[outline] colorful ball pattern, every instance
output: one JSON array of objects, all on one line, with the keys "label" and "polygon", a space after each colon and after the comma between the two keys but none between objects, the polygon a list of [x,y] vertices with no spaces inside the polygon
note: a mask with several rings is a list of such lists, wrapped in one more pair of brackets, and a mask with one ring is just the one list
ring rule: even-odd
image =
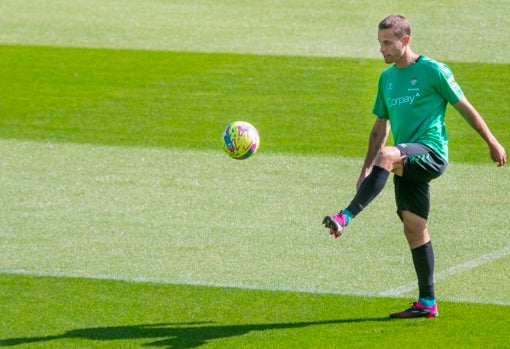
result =
[{"label": "colorful ball pattern", "polygon": [[237,121],[229,124],[225,129],[223,133],[223,147],[226,153],[231,157],[238,160],[243,160],[253,155],[258,149],[260,142],[260,138],[257,129],[249,123],[244,121]]}]

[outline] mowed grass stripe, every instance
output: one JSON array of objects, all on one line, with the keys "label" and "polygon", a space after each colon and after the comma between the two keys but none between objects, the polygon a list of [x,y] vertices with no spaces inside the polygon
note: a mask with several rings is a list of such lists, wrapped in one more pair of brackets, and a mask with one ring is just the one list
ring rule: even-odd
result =
[{"label": "mowed grass stripe", "polygon": [[510,63],[510,53],[508,49],[510,20],[507,14],[509,0],[487,1],[463,1],[447,0],[439,4],[435,2],[411,2],[403,0],[394,0],[389,3],[369,0],[344,1],[317,0],[312,3],[306,0],[262,0],[256,1],[202,0],[182,1],[90,0],[86,2],[75,0],[54,0],[48,3],[37,0],[0,1],[0,43],[22,45],[40,45],[70,47],[92,47],[199,52],[218,52],[284,55],[380,58],[377,45],[377,25],[381,19],[392,13],[402,13],[410,19],[413,31],[413,45],[419,52],[426,53],[441,60],[471,62],[489,62]]},{"label": "mowed grass stripe", "polygon": [[[258,153],[251,159],[241,162],[230,159],[220,150],[208,151],[137,147],[125,147],[9,141],[0,141],[1,161],[4,174],[0,182],[3,232],[0,259],[2,272],[105,278],[173,283],[210,285],[378,296],[386,290],[415,280],[398,218],[393,212],[392,183],[355,223],[343,238],[335,241],[324,230],[320,223],[324,214],[336,210],[347,202],[354,193],[352,182],[356,179],[361,159],[320,156],[302,156]],[[475,258],[506,248],[506,212],[510,198],[499,193],[509,187],[504,173],[492,166],[472,165],[455,165],[433,187],[435,207],[431,216],[430,228],[435,240],[438,259],[437,273]],[[438,289],[443,299],[469,299],[480,302],[509,302],[510,295],[496,286],[505,284],[506,276],[495,269],[491,274],[484,269],[466,272],[480,284],[486,284],[489,278],[494,287],[479,295],[470,287],[458,288],[447,279],[441,280]],[[472,224],[472,212],[481,204],[493,213],[482,224],[484,235],[478,234],[480,227]],[[416,287],[411,287],[399,297],[413,296]],[[465,193],[465,186],[475,184],[477,190]],[[492,183],[485,181],[490,175]]]},{"label": "mowed grass stripe", "polygon": [[[0,275],[2,290],[0,297],[11,301],[0,303],[2,318],[0,325],[0,346],[13,347],[62,348],[138,348],[148,346],[166,348],[344,348],[394,348],[396,343],[401,347],[426,348],[450,348],[457,343],[463,348],[501,348],[507,345],[508,307],[463,303],[442,302],[440,319],[409,321],[388,321],[387,314],[402,306],[402,300],[388,298],[382,299],[301,293],[264,291],[176,285],[163,285],[68,278],[58,278]],[[418,341],[408,334],[425,331],[429,334]]]},{"label": "mowed grass stripe", "polygon": [[[0,138],[6,138],[114,145],[128,145],[198,149],[215,149],[218,145],[218,130],[233,120],[249,120],[259,129],[262,139],[261,151],[269,153],[322,154],[361,157],[365,151],[368,133],[375,117],[371,113],[379,73],[386,67],[380,60],[292,57],[188,53],[0,46],[3,63],[0,67],[3,82],[0,86],[1,100]],[[471,100],[478,108],[503,144],[510,144],[510,135],[504,131],[510,127],[510,121],[505,115],[506,92],[510,86],[509,65],[452,63],[457,79]],[[483,163],[489,161],[486,145],[455,111],[449,110],[448,121],[452,161]]]},{"label": "mowed grass stripe", "polygon": [[[491,263],[500,259],[507,259],[510,254],[510,245],[501,250],[495,251],[488,254],[476,257],[465,262],[448,268],[439,272],[435,273],[434,278],[435,282],[446,280],[458,274],[469,273],[474,269],[483,266],[488,263],[491,264]],[[407,284],[386,290],[380,293],[381,296],[401,296],[416,289],[416,282],[412,282]],[[497,299],[493,299],[493,303],[497,303]],[[508,262],[503,261],[504,265],[508,265]],[[510,305],[510,301],[505,304]],[[500,280],[504,280],[502,277]]]}]

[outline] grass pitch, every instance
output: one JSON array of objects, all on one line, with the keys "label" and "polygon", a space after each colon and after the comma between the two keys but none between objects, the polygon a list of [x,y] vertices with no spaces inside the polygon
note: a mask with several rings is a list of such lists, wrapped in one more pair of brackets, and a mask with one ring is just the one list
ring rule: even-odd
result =
[{"label": "grass pitch", "polygon": [[[107,146],[10,141],[0,141],[4,173],[2,181],[4,219],[2,270],[10,272],[162,282],[379,296],[413,296],[416,291],[414,271],[408,262],[410,258],[393,205],[391,184],[340,241],[332,241],[320,225],[321,216],[349,200],[354,193],[351,181],[357,177],[360,160],[351,158],[260,153],[248,161],[241,162],[230,159],[219,149],[213,151],[164,148]],[[506,210],[510,198],[500,195],[499,189],[506,187],[504,172],[492,166],[460,164],[450,168],[434,187],[433,194],[436,202],[430,224],[438,249],[438,276],[443,275],[444,281],[438,279],[443,298],[461,299],[485,302],[508,302],[508,292],[474,293],[469,284],[450,284],[448,278],[460,274],[470,274],[488,282],[487,276],[476,270],[505,256]],[[469,218],[479,205],[491,207],[493,214],[482,237]],[[465,270],[448,270],[476,258],[483,258]],[[501,183],[496,189],[483,184],[487,176]],[[492,274],[491,284],[506,282],[503,274]],[[477,189],[465,194],[465,187],[477,183]],[[460,207],[453,217],[448,207]],[[331,192],[333,186],[347,189]],[[464,239],[466,233],[473,238]]]},{"label": "grass pitch", "polygon": [[[443,302],[443,310],[440,319],[409,321],[392,321],[382,314],[402,305],[402,300],[269,291],[121,282],[88,279],[9,276],[3,275],[0,279],[3,299],[24,298],[14,307],[5,306],[5,302],[0,303],[3,318],[0,330],[4,333],[0,339],[0,346],[18,348],[138,348],[146,347],[165,348],[361,348],[377,347],[382,348],[406,347],[421,348],[438,347],[453,348],[501,348],[507,345],[503,335],[508,331],[507,307],[488,305]],[[428,333],[419,340],[408,333]],[[23,327],[18,321],[23,317]]]},{"label": "grass pitch", "polygon": [[[56,1],[43,6],[35,0],[0,3],[1,43],[0,138],[0,230],[0,346],[31,348],[136,348],[141,347],[186,348],[451,347],[498,348],[507,346],[510,250],[506,238],[510,188],[506,168],[496,169],[490,162],[485,145],[452,109],[448,117],[452,163],[447,173],[433,184],[433,210],[430,223],[437,255],[437,288],[441,317],[431,321],[387,321],[387,313],[402,309],[416,297],[415,275],[394,209],[391,184],[339,241],[332,241],[319,225],[322,216],[343,206],[351,198],[373,118],[370,114],[378,75],[385,66],[377,58],[374,25],[394,7],[411,17],[417,46],[439,50],[422,52],[449,63],[459,82],[504,145],[510,144],[505,104],[509,78],[505,7],[508,2],[457,2],[413,4],[399,2],[369,4],[321,1],[305,8],[298,3],[208,2],[104,1]],[[222,155],[219,137],[224,126],[234,119],[245,119],[255,124],[263,137],[259,154],[243,163]],[[488,28],[498,33],[484,41],[484,51],[471,39]],[[491,213],[478,220],[480,210]],[[455,45],[443,41],[455,37]]]},{"label": "grass pitch", "polygon": [[0,19],[3,29],[0,34],[0,42],[10,44],[74,47],[92,47],[166,51],[245,53],[260,55],[274,55],[375,58],[380,60],[377,44],[377,23],[391,13],[401,13],[410,19],[413,30],[413,45],[418,51],[444,61],[509,63],[510,53],[506,44],[510,42],[508,8],[509,0],[459,0],[415,2],[401,0],[379,1],[366,0],[346,1],[317,0],[312,3],[306,0],[283,1],[275,0],[213,0],[138,1],[134,0],[90,0],[86,2],[63,0],[44,2],[37,0],[5,0],[0,3]]},{"label": "grass pitch", "polygon": [[[0,69],[4,83],[0,87],[0,91],[5,97],[2,103],[3,116],[0,120],[0,137],[33,140],[114,145],[164,147],[195,149],[218,149],[220,130],[233,120],[248,119],[258,128],[262,138],[261,150],[267,153],[316,154],[363,157],[369,131],[374,119],[371,113],[378,75],[386,66],[379,61],[341,58],[318,58],[163,52],[0,46],[4,64]],[[510,143],[510,137],[506,130],[510,125],[503,106],[510,74],[507,65],[452,63],[452,68],[470,100],[476,105],[503,144]],[[451,160],[487,163],[487,146],[452,108],[447,118],[451,145]]]}]

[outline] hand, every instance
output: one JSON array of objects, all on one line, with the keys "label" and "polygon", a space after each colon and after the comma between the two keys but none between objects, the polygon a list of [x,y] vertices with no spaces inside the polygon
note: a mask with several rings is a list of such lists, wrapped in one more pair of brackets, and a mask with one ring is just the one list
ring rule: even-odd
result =
[{"label": "hand", "polygon": [[489,144],[490,150],[490,154],[491,158],[494,162],[498,163],[498,167],[499,167],[503,166],[506,162],[506,154],[505,150],[501,144],[499,142],[495,141],[494,143]]}]

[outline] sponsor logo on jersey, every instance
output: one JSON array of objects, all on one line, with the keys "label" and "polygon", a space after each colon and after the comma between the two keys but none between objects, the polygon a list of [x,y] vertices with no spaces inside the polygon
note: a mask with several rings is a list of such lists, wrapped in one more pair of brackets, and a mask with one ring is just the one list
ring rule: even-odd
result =
[{"label": "sponsor logo on jersey", "polygon": [[390,97],[388,97],[386,102],[388,107],[399,107],[403,105],[411,105],[415,102],[416,98],[420,97],[420,93],[418,92],[415,94],[407,95],[394,98]]}]

